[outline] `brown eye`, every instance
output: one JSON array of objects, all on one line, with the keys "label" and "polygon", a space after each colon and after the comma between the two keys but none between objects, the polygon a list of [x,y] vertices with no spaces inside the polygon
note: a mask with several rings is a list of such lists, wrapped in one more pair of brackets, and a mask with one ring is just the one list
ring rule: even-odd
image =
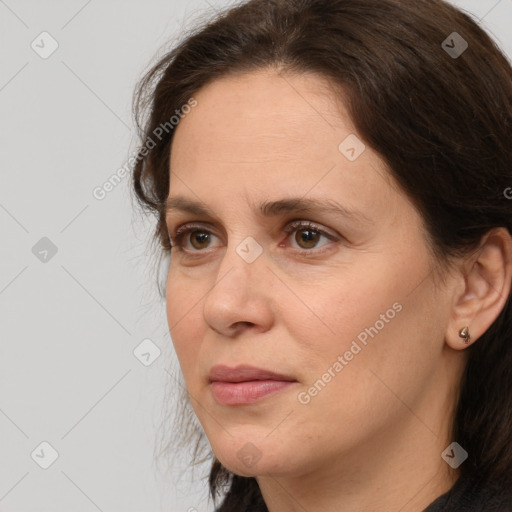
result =
[{"label": "brown eye", "polygon": [[171,235],[172,242],[171,249],[173,249],[183,253],[198,253],[208,252],[204,250],[213,247],[212,243],[216,237],[212,232],[199,226],[193,225],[186,225],[178,228],[174,236]]},{"label": "brown eye", "polygon": [[298,220],[300,221],[295,221],[288,225],[283,231],[289,235],[291,244],[296,250],[302,251],[305,253],[318,253],[319,250],[330,242],[333,242],[338,240],[336,236],[326,231],[326,230],[310,221]]},{"label": "brown eye", "polygon": [[190,242],[193,247],[198,250],[205,249],[208,245],[210,241],[210,236],[209,232],[196,230],[190,233]]},{"label": "brown eye", "polygon": [[318,243],[322,235],[319,232],[309,228],[304,228],[296,231],[295,240],[299,246],[304,249],[311,249],[315,247]]}]

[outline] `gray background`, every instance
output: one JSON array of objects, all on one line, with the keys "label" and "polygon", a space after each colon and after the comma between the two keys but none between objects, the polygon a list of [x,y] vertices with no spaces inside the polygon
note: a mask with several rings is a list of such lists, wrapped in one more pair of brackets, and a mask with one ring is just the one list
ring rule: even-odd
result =
[{"label": "gray background", "polygon": [[[137,145],[132,128],[131,101],[134,85],[162,46],[201,16],[206,16],[230,2],[218,0],[164,1],[77,0],[59,1],[0,0],[0,104],[1,168],[0,211],[1,233],[0,304],[0,511],[104,511],[209,511],[205,478],[187,470],[186,453],[175,461],[174,474],[165,474],[154,464],[154,449],[167,389],[176,394],[177,365],[167,330],[164,301],[158,296],[148,242],[151,224],[133,212],[127,177],[100,201],[93,196],[93,190],[109,179],[126,161]],[[453,2],[472,13],[490,31],[508,55],[512,56],[512,0],[474,0]],[[41,33],[46,30],[59,46],[49,58],[42,58],[31,46],[33,40],[39,52],[49,51],[53,42]],[[159,348],[162,355],[146,367],[132,352],[145,339],[153,340],[141,348],[143,362],[151,362]],[[39,444],[46,440],[59,454],[48,470],[39,466],[52,460],[50,449]],[[54,253],[44,237],[58,250]]]}]

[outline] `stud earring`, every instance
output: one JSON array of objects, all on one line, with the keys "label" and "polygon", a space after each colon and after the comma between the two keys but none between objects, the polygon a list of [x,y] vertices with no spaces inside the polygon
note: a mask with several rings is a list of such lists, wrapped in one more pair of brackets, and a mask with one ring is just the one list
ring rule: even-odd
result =
[{"label": "stud earring", "polygon": [[468,344],[470,342],[471,338],[469,331],[469,327],[467,326],[466,326],[460,330],[459,333],[459,337],[463,338],[464,342],[464,344]]}]

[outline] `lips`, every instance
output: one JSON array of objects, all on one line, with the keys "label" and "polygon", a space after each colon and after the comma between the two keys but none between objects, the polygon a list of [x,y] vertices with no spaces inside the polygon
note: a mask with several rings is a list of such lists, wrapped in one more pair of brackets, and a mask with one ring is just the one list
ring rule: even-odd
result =
[{"label": "lips", "polygon": [[212,367],[209,376],[209,386],[213,396],[217,403],[224,406],[248,406],[284,391],[294,386],[297,381],[290,376],[273,372],[268,370],[245,365],[241,365],[233,368],[223,365],[217,365]]},{"label": "lips", "polygon": [[214,382],[218,381],[235,383],[261,380],[270,381],[268,380],[294,382],[297,380],[288,375],[280,374],[267,370],[246,365],[240,365],[234,368],[223,365],[216,365],[211,368],[209,375],[209,381]]}]

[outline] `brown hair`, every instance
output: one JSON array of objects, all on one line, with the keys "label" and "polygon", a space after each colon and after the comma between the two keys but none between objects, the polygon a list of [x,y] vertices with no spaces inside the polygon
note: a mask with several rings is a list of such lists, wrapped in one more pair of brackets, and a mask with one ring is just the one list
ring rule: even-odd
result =
[{"label": "brown hair", "polygon": [[[201,26],[165,55],[140,82],[135,104],[140,118],[139,126],[143,143],[202,87],[221,76],[269,67],[296,73],[317,73],[339,87],[348,101],[347,107],[360,137],[386,161],[393,176],[423,216],[440,262],[474,249],[489,230],[502,225],[512,232],[512,203],[503,191],[512,186],[512,68],[493,41],[469,16],[441,0],[251,0],[230,9]],[[453,437],[470,455],[460,468],[462,476],[478,475],[485,481],[512,482],[512,304],[510,296],[503,310],[489,330],[468,350],[469,354],[453,425]],[[166,250],[170,248],[163,210],[170,180],[169,163],[173,130],[168,130],[154,149],[138,157],[133,174],[134,189],[141,204],[155,214],[158,220],[155,236]],[[229,488],[219,511],[266,510],[256,479],[231,474],[215,457],[208,480],[213,499],[223,484]],[[469,45],[458,58],[441,45],[456,31]]]}]

